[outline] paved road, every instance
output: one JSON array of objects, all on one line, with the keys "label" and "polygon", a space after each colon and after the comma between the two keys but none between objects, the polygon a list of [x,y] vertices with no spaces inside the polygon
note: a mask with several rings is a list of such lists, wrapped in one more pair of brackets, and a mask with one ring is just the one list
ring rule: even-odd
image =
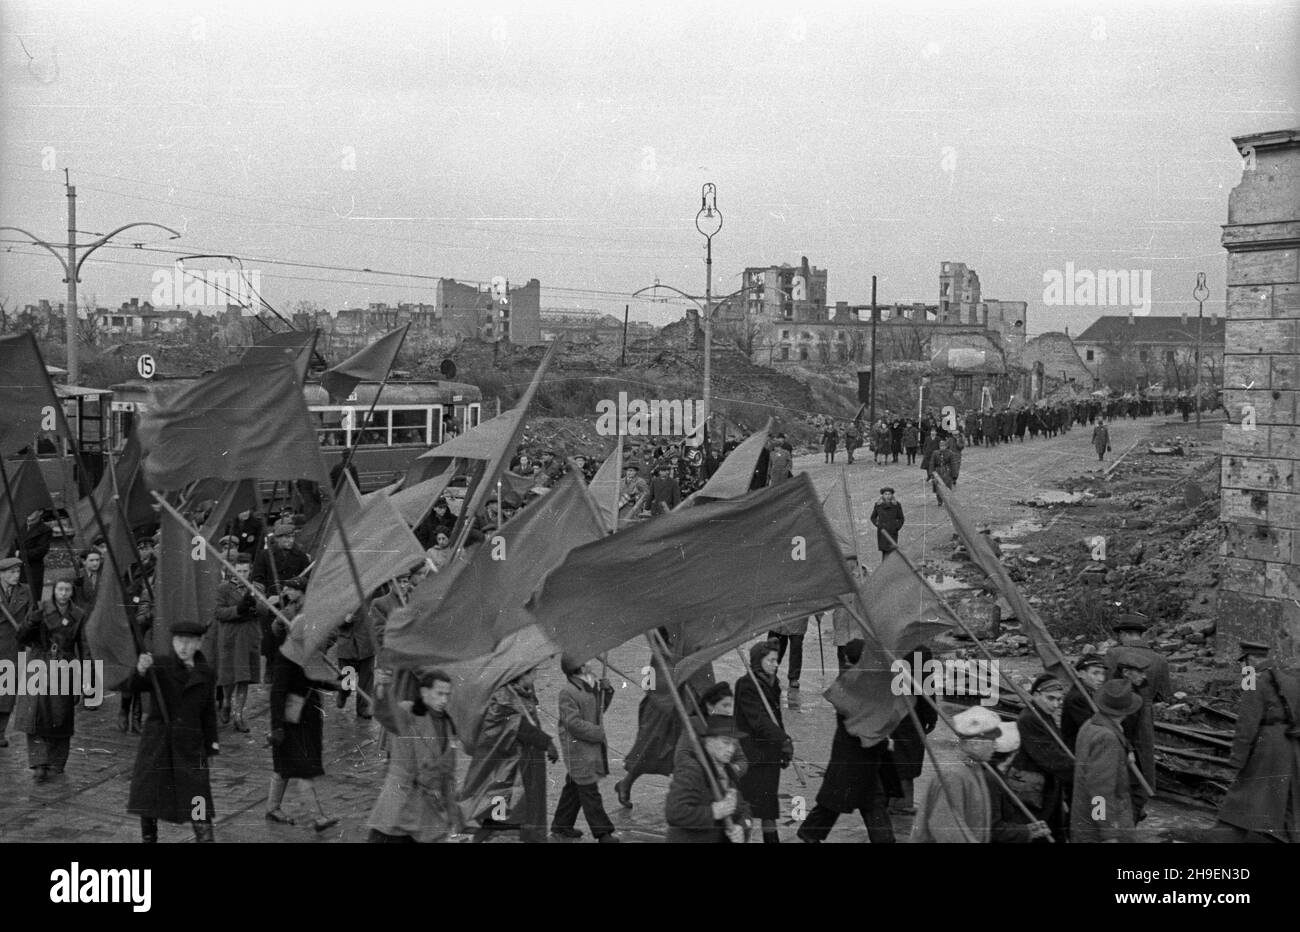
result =
[{"label": "paved road", "polygon": [[[343,817],[339,826],[320,837],[305,828],[269,825],[263,817],[270,775],[270,757],[264,737],[268,727],[267,687],[255,686],[250,697],[252,735],[240,735],[228,727],[222,729],[222,755],[214,761],[213,780],[219,842],[363,841],[364,824],[381,783],[385,765],[378,749],[379,726],[329,707],[325,729],[325,777],[316,782],[327,810]],[[139,827],[124,811],[137,740],[116,731],[116,697],[110,696],[99,713],[79,712],[68,772],[57,782],[36,787],[30,782],[23,736],[10,734],[10,748],[0,750],[0,841],[134,841]],[[1078,428],[1058,438],[967,451],[958,487],[978,520],[998,526],[1008,524],[1027,510],[1008,504],[1096,466],[1088,430]],[[833,711],[820,695],[834,677],[834,649],[825,630],[827,673],[823,677],[815,629],[809,629],[802,688],[784,714],[809,783],[801,786],[793,768],[782,773],[783,814],[801,803],[811,810],[833,732]],[[902,545],[913,558],[947,557],[952,532],[931,497],[923,491],[921,470],[902,466],[872,466],[869,457],[849,468],[848,476],[859,532],[870,554],[875,542],[866,518],[882,484],[893,484],[907,512]],[[602,783],[606,803],[625,840],[655,842],[664,838],[663,803],[669,778],[651,776],[636,783],[633,810],[620,810],[613,799],[612,778]],[[622,775],[622,760],[634,739],[639,686],[612,674],[618,692],[607,719],[614,779]],[[544,723],[553,734],[560,671],[550,668],[538,680]],[[610,664],[636,678],[649,656],[644,645],[632,644],[611,652]],[[1116,457],[1158,421],[1145,419],[1117,424],[1111,434]],[[827,466],[819,456],[799,458],[795,466],[809,471],[820,490],[839,480],[839,465]],[[866,841],[862,825],[846,817],[830,838],[837,842]],[[935,742],[940,760],[955,761],[955,744],[940,726]],[[718,676],[734,681],[743,671],[734,655],[715,664]],[[284,806],[293,815],[308,817],[310,805],[294,788]],[[159,837],[162,842],[190,840],[189,827],[162,825]],[[564,775],[562,766],[549,768],[549,803],[553,809]],[[1159,807],[1143,834],[1156,841],[1155,829],[1177,815]],[[780,827],[783,840],[794,841],[795,821],[787,818]],[[908,818],[895,821],[900,839],[911,829]]]}]

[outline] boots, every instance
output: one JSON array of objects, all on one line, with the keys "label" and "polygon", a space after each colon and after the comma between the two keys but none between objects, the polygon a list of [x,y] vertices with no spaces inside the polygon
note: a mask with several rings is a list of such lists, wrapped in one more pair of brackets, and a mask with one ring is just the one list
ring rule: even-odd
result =
[{"label": "boots", "polygon": [[142,733],[142,703],[138,701],[132,705],[131,714],[130,733],[138,735]]},{"label": "boots", "polygon": [[143,843],[157,843],[158,837],[158,820],[154,818],[146,817],[141,816],[141,831]]},{"label": "boots", "polygon": [[780,841],[778,831],[774,830],[763,830],[762,835],[763,843],[779,843]]},{"label": "boots", "polygon": [[214,828],[212,821],[195,821],[191,822],[194,833],[196,843],[215,843]]}]

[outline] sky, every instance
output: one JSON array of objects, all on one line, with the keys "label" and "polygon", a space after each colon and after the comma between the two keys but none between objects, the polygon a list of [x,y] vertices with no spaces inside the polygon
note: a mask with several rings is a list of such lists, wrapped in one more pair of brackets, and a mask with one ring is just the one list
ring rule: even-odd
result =
[{"label": "sky", "polygon": [[[436,279],[542,281],[542,307],[595,309],[663,324],[683,314],[683,302],[629,297],[657,280],[696,295],[705,291],[704,240],[693,225],[703,183],[714,182],[724,225],[713,241],[715,295],[739,289],[744,267],[808,261],[829,271],[829,301],[868,302],[874,273],[880,302],[937,302],[940,262],[962,261],[979,271],[984,297],[1028,301],[1028,332],[1081,331],[1099,314],[1129,309],[1045,305],[1045,277],[1065,269],[1150,271],[1154,314],[1193,313],[1197,271],[1207,273],[1206,313],[1222,313],[1226,256],[1220,244],[1228,196],[1244,169],[1231,137],[1296,126],[1300,67],[1300,2],[721,3],[708,0],[646,4],[99,2],[0,1],[0,224],[66,243],[65,168],[77,190],[79,243],[138,220],[172,227],[127,230],[85,261],[80,295],[106,307],[149,295],[180,254],[235,254],[279,310],[307,300],[332,310],[375,302],[434,301]],[[0,299],[10,307],[66,296],[58,261],[17,233],[0,231]],[[229,268],[227,260],[186,260],[186,269]]]}]

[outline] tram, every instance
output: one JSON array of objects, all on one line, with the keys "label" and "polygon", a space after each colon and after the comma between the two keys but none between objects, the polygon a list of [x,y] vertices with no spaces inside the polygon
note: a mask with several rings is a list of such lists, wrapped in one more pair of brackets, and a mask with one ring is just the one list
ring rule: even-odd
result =
[{"label": "tram", "polygon": [[[357,450],[352,459],[363,493],[379,488],[404,475],[412,459],[448,438],[477,426],[481,421],[482,393],[476,385],[442,380],[362,382],[342,404],[334,404],[319,381],[306,381],[303,391],[327,468],[340,463],[354,442]],[[195,379],[158,377],[130,381],[112,386],[107,450],[118,451],[124,445],[140,414],[192,383]]]}]

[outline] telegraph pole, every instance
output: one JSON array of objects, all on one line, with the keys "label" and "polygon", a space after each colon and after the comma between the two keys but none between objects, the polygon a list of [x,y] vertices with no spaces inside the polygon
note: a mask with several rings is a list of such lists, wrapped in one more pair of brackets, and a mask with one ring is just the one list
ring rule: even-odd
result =
[{"label": "telegraph pole", "polygon": [[695,223],[698,231],[706,240],[706,288],[703,331],[704,339],[703,405],[703,422],[706,426],[706,433],[711,411],[711,350],[713,309],[712,304],[712,255],[711,248],[712,238],[720,231],[723,221],[722,215],[716,204],[716,186],[712,183],[706,183],[702,188],[702,198],[701,207],[697,214]]},{"label": "telegraph pole", "polygon": [[75,384],[79,381],[80,367],[78,340],[77,287],[81,267],[90,254],[108,242],[111,238],[127,229],[145,226],[161,229],[171,234],[171,239],[177,239],[182,235],[170,227],[151,222],[135,222],[122,225],[87,245],[78,258],[79,247],[76,241],[76,188],[70,184],[67,168],[65,170],[65,183],[68,206],[68,217],[67,242],[58,246],[66,248],[66,259],[56,250],[55,245],[41,239],[24,229],[8,226],[0,227],[0,231],[6,230],[20,233],[28,237],[32,243],[45,249],[59,260],[64,270],[67,287],[67,304],[65,308],[65,317],[68,384]]},{"label": "telegraph pole", "polygon": [[877,386],[877,323],[878,316],[877,305],[877,277],[873,274],[872,279],[871,302],[871,379],[869,389],[870,428],[874,429],[875,421]]}]

